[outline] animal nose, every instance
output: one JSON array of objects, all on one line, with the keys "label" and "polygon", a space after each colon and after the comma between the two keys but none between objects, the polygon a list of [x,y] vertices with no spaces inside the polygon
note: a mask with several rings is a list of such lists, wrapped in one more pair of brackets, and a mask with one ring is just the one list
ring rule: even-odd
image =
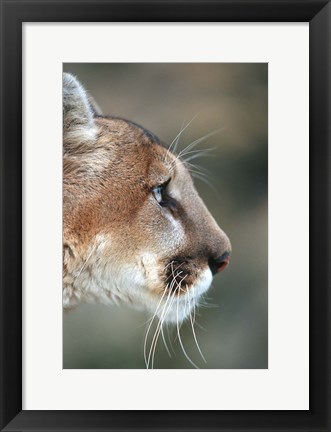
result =
[{"label": "animal nose", "polygon": [[215,258],[209,258],[208,263],[212,273],[214,275],[226,269],[226,268],[229,264],[230,260],[230,252],[226,252],[222,254],[222,255]]}]

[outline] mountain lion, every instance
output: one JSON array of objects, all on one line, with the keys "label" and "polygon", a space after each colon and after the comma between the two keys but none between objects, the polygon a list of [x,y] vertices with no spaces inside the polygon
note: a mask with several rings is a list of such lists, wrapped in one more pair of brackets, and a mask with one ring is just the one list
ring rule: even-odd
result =
[{"label": "mountain lion", "polygon": [[67,310],[85,302],[100,302],[108,304],[125,302],[134,306],[146,308],[163,322],[182,322],[198,304],[201,297],[209,288],[213,276],[226,268],[230,260],[231,246],[228,237],[218,226],[195,189],[188,166],[181,154],[175,154],[174,143],[168,148],[153,134],[134,122],[121,118],[102,115],[99,109],[76,78],[69,74],[63,74],[63,208],[63,307]]}]

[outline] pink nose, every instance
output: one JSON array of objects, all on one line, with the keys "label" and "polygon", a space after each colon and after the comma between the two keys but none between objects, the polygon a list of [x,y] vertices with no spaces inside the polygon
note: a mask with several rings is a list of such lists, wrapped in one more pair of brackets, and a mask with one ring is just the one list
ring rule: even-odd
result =
[{"label": "pink nose", "polygon": [[224,253],[217,261],[217,263],[218,267],[217,272],[221,272],[225,270],[228,266],[230,262],[230,254],[228,253]]},{"label": "pink nose", "polygon": [[225,252],[224,254],[219,257],[211,259],[209,259],[209,266],[211,270],[213,275],[214,275],[225,270],[228,266],[230,261],[230,254],[229,252]]}]

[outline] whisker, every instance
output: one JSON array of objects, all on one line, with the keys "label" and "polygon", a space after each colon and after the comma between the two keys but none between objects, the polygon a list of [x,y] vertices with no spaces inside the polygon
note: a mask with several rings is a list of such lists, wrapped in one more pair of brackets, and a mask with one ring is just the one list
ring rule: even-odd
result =
[{"label": "whisker", "polygon": [[150,323],[147,329],[144,341],[144,358],[146,367],[148,368],[147,357],[146,351],[147,343],[148,336],[152,325],[157,313],[160,306],[164,297],[168,286],[166,286],[160,300],[154,313],[150,321]]},{"label": "whisker", "polygon": [[[180,130],[180,132],[174,140],[173,143],[174,143],[173,150],[172,152],[175,153],[178,145],[179,143],[180,137],[184,130],[183,127],[184,129],[185,119],[182,123]],[[170,147],[171,149],[171,146]]]},{"label": "whisker", "polygon": [[189,151],[184,154],[180,156],[181,159],[185,161],[189,160],[190,159],[185,157],[188,155],[199,154],[199,153],[203,154],[207,154],[206,155],[216,150],[216,147],[208,147],[210,148],[202,149],[198,149]]},{"label": "whisker", "polygon": [[[166,327],[168,339],[170,346],[171,349],[174,354],[175,354],[175,351],[172,344],[170,335],[169,331],[169,327],[167,324]],[[173,337],[173,333],[171,336]]]},{"label": "whisker", "polygon": [[194,173],[193,171],[192,176],[194,178],[196,178],[202,181],[203,182],[212,189],[214,193],[218,196],[219,196],[219,192],[216,188],[206,177],[199,174],[200,173]]},{"label": "whisker", "polygon": [[183,344],[180,334],[179,321],[178,309],[179,303],[179,296],[177,299],[177,333],[179,342],[183,352],[188,361],[195,367],[193,368],[199,369],[199,368],[191,359],[186,352],[184,347]]},{"label": "whisker", "polygon": [[[163,322],[171,306],[172,300],[171,300],[169,305],[167,309],[167,305],[174,285],[176,282],[174,279],[168,288],[170,290],[169,291],[167,299],[165,304],[162,310],[160,318],[156,328],[150,348],[147,364],[149,365],[151,356],[152,354],[152,367],[153,369],[155,351],[160,332],[160,326],[162,329]],[[175,295],[176,290],[173,294]]]},{"label": "whisker", "polygon": [[197,175],[201,178],[203,178],[209,180],[209,176],[205,173],[197,169],[190,167],[188,167],[189,171],[192,175],[193,177],[195,173]]},{"label": "whisker", "polygon": [[212,309],[216,309],[220,307],[219,305],[215,304],[203,303],[203,302],[199,304],[199,307],[203,308]]},{"label": "whisker", "polygon": [[[195,159],[199,157],[208,156],[210,152],[214,151],[217,148],[215,147],[205,149],[191,150],[190,149],[192,144],[197,145],[197,142],[193,142],[179,153],[176,157],[172,163],[170,167],[171,171],[175,165],[177,160],[181,160],[185,163],[189,163],[189,161]],[[186,156],[191,155],[190,158]]]},{"label": "whisker", "polygon": [[200,166],[187,162],[189,163],[185,163],[186,166],[190,173],[195,173],[206,178],[206,179],[210,179],[211,177],[210,173],[205,169],[204,169]]},{"label": "whisker", "polygon": [[[193,335],[195,342],[195,343],[200,354],[204,362],[207,363],[207,362],[203,354],[198,343],[194,327],[194,323],[191,312],[190,313],[190,319],[192,330]],[[194,309],[195,311],[195,307],[194,305]],[[195,306],[195,303],[194,304]]]},{"label": "whisker", "polygon": [[[170,302],[170,303],[164,315],[163,320],[162,320],[160,329],[163,335],[163,326],[166,316],[171,308],[172,306],[173,301],[175,297],[176,291],[175,291],[172,296]],[[154,359],[155,347],[154,350],[153,357],[153,361],[152,365],[154,363]],[[156,343],[155,346],[156,348]],[[159,332],[160,334],[160,331]]]},{"label": "whisker", "polygon": [[184,160],[184,164],[187,165],[189,170],[191,169],[195,169],[196,170],[202,174],[208,175],[209,176],[211,175],[210,171],[206,168],[202,166],[195,163],[188,162]]},{"label": "whisker", "polygon": [[[170,285],[170,286],[167,284],[164,291],[162,296],[158,304],[154,314],[150,320],[150,323],[146,332],[144,343],[144,358],[146,367],[148,368],[149,366],[151,351],[152,350],[155,339],[157,328],[152,339],[152,341],[148,357],[147,359],[147,344],[148,336],[154,320],[156,316],[163,299],[168,288],[169,290],[168,297],[166,302],[163,308],[161,315],[161,317],[165,308],[172,289],[174,283],[173,281]],[[170,265],[172,270],[172,275],[173,273],[173,265],[174,261],[170,261],[165,267],[165,271]],[[166,348],[169,353],[167,345],[166,347]]]},{"label": "whisker", "polygon": [[173,260],[167,264],[164,269],[164,271],[171,265],[174,263],[174,260]]},{"label": "whisker", "polygon": [[198,114],[195,114],[193,118],[187,123],[185,127],[183,127],[183,123],[180,131],[173,140],[169,147],[171,149],[172,146],[178,139],[182,134],[190,125],[195,119],[196,118]]},{"label": "whisker", "polygon": [[[177,275],[174,275],[173,271],[172,274],[167,277],[165,281],[166,283],[169,279],[169,278],[173,277],[174,279],[179,276],[184,272],[182,271],[179,272],[175,274]],[[176,270],[178,270],[179,267],[185,263],[183,263],[179,266],[178,266]]]},{"label": "whisker", "polygon": [[153,317],[150,317],[142,323],[137,325],[137,326],[134,328],[139,329],[147,325],[151,321]]},{"label": "whisker", "polygon": [[150,361],[153,350],[154,344],[158,330],[160,322],[160,321],[162,318],[163,313],[168,301],[169,297],[171,291],[169,289],[169,291],[165,305],[163,306],[160,318],[157,319],[159,320],[158,322],[153,336],[149,351],[147,362],[146,367],[147,365],[147,370],[149,367]]},{"label": "whisker", "polygon": [[[167,300],[162,312],[162,314],[159,320],[154,336],[154,337],[151,345],[149,357],[152,351],[151,363],[151,367],[153,370],[154,366],[154,359],[156,348],[160,333],[162,329],[163,322],[171,306],[172,302],[172,300],[170,302],[166,310],[166,307],[171,293],[171,289],[169,289],[169,292]],[[173,294],[172,298],[175,296]],[[148,361],[149,363],[149,358]]]},{"label": "whisker", "polygon": [[[193,301],[193,325],[195,324],[196,316],[196,303],[197,302]],[[196,297],[195,293],[195,289],[192,285],[192,298],[195,299]]]},{"label": "whisker", "polygon": [[184,159],[187,163],[188,162],[197,158],[202,157],[213,156],[210,153],[211,151],[215,149],[214,147],[213,149],[203,150],[196,151],[188,157]]},{"label": "whisker", "polygon": [[163,329],[163,327],[161,324],[161,333],[163,342],[169,357],[171,358],[172,356],[169,349],[167,344],[166,341]]},{"label": "whisker", "polygon": [[[163,330],[163,322],[172,304],[174,296],[175,296],[176,292],[176,290],[175,290],[172,297],[171,301],[162,321],[162,323],[160,319],[156,329],[152,343],[150,349],[152,349],[155,338],[156,336],[156,341],[154,345],[153,353],[152,358],[152,367],[153,369],[154,356],[156,345],[159,336],[159,332],[158,330],[160,325],[160,327],[161,333],[164,345],[169,356],[170,357],[171,357],[171,353],[170,352],[167,344],[165,338]],[[167,277],[166,282],[172,275],[173,279],[173,280],[170,285],[168,298],[176,282],[173,266],[174,262],[174,260],[173,260],[165,267],[165,271],[170,264],[172,273]],[[181,263],[177,268],[177,270],[181,267],[184,263]],[[163,315],[167,302],[166,303],[163,310],[161,315]],[[181,272],[180,272],[176,274],[176,277],[183,273]],[[170,344],[171,344],[170,338],[169,338]],[[168,331],[168,336],[169,336],[169,332]],[[173,348],[172,349],[174,352]],[[149,364],[149,359],[148,362]]]},{"label": "whisker", "polygon": [[191,150],[193,148],[197,145],[205,140],[210,137],[214,135],[223,130],[224,130],[224,128],[220,128],[207,134],[197,139],[184,148],[177,156],[178,158],[183,157],[183,155],[187,154],[187,151]]},{"label": "whisker", "polygon": [[[208,331],[200,324],[196,321],[195,322],[196,327],[197,326],[202,330],[206,332]],[[199,315],[198,313],[197,315]]]},{"label": "whisker", "polygon": [[173,145],[174,145],[174,149],[173,151],[175,152],[180,138],[182,134],[190,125],[195,119],[196,118],[198,114],[196,114],[186,125],[184,128],[182,124],[182,126],[180,131],[173,140],[169,146],[166,154],[166,158],[165,159],[169,156],[167,155],[173,150],[171,150]]},{"label": "whisker", "polygon": [[199,306],[206,308],[219,308],[220,306],[219,304],[213,303],[210,301],[214,300],[210,297],[205,296],[201,298],[199,302]]}]

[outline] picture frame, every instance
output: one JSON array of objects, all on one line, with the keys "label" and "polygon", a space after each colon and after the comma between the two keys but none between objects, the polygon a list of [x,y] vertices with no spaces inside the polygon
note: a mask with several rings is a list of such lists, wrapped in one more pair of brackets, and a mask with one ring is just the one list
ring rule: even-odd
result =
[{"label": "picture frame", "polygon": [[[1,323],[0,384],[1,388],[0,429],[4,431],[47,430],[67,431],[74,430],[98,431],[133,430],[193,430],[233,430],[330,431],[330,274],[329,270],[330,252],[330,103],[331,50],[330,29],[331,1],[307,0],[289,1],[285,0],[207,1],[130,1],[69,1],[65,2],[48,0],[42,2],[1,0],[1,9],[1,201]],[[309,110],[310,170],[310,309],[310,377],[310,407],[308,411],[88,411],[22,411],[22,198],[22,119],[22,72],[22,23],[27,22],[55,22],[263,22],[309,22],[309,90],[310,106]]]}]

